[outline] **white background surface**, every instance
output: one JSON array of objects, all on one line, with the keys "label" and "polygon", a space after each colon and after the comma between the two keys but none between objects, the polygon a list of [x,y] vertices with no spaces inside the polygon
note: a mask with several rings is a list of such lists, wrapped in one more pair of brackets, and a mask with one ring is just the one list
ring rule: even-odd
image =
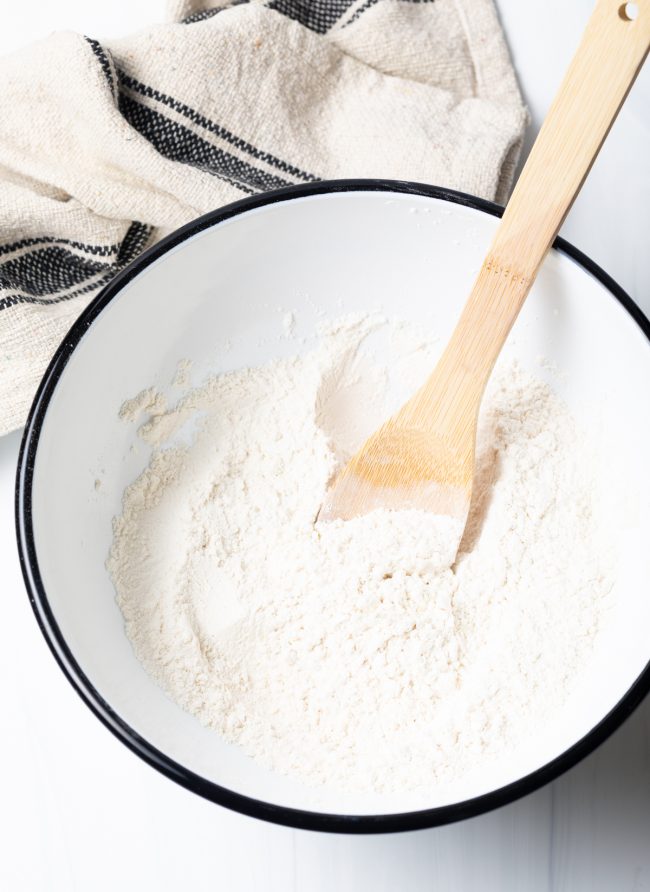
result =
[{"label": "white background surface", "polygon": [[[385,837],[334,837],[275,827],[225,811],[177,787],[138,760],[105,730],[72,690],[48,652],[25,596],[14,544],[12,482],[20,437],[15,434],[0,440],[0,594],[4,608],[0,632],[0,889],[12,892],[102,892],[106,890],[261,890],[410,892],[414,890],[516,892],[637,892],[650,889],[650,698],[604,746],[561,779],[525,799],[494,813],[446,828]],[[562,233],[597,261],[650,313],[648,234],[650,227],[650,67],[635,87]],[[533,123],[531,137],[555,91],[591,6],[589,0],[497,0]],[[18,6],[0,3],[0,52],[9,51],[56,28],[72,28],[98,38],[120,35],[162,18],[162,0],[115,0],[107,5],[80,0],[35,0]]]}]

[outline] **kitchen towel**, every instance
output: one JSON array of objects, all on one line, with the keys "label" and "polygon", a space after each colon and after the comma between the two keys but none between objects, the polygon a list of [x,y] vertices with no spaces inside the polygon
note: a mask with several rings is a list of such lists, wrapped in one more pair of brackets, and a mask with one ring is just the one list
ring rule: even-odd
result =
[{"label": "kitchen towel", "polygon": [[202,213],[254,193],[327,178],[388,177],[437,184],[505,202],[521,144],[526,116],[492,0],[232,0],[223,3],[171,0],[167,21],[128,38],[107,41],[64,31],[0,60],[0,435],[23,424],[36,387],[54,351],[79,313],[115,274],[158,238]]}]

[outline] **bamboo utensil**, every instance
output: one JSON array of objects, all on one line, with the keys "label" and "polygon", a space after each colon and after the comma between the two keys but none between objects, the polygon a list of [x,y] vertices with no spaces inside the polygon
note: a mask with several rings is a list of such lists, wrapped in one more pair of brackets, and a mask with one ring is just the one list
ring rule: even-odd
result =
[{"label": "bamboo utensil", "polygon": [[318,519],[351,518],[378,508],[424,510],[457,519],[460,539],[468,514],[472,493],[477,418],[481,399],[495,362],[539,270],[541,264],[588,173],[646,57],[650,43],[650,0],[628,5],[617,0],[598,0],[579,46],[527,160],[455,330],[435,370],[420,390],[365,443],[332,482]]}]

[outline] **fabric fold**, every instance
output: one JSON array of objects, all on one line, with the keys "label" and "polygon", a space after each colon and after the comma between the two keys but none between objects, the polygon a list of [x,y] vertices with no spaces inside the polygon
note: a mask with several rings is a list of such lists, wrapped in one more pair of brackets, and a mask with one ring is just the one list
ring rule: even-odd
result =
[{"label": "fabric fold", "polygon": [[111,43],[63,31],[0,61],[0,434],[23,424],[33,395],[51,356],[77,315],[115,274],[159,237],[205,212],[251,194],[300,183],[340,177],[384,177],[433,183],[505,202],[527,120],[492,0],[252,0],[217,4],[175,1],[169,6],[175,20]]}]

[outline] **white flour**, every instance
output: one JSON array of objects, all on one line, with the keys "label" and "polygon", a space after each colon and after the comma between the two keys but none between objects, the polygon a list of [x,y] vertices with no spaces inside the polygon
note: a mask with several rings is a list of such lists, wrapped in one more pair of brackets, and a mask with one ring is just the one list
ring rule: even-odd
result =
[{"label": "white flour", "polygon": [[[313,784],[355,790],[410,790],[456,777],[482,760],[514,749],[562,705],[589,660],[605,596],[611,587],[609,551],[604,548],[588,450],[567,411],[546,386],[513,366],[501,370],[486,395],[480,428],[475,501],[458,558],[452,568],[437,519],[420,512],[378,512],[347,523],[313,524],[328,481],[335,467],[388,412],[379,398],[360,421],[358,409],[386,388],[386,378],[375,369],[360,376],[355,347],[374,323],[338,324],[313,353],[219,376],[188,394],[167,411],[165,400],[150,389],[124,405],[122,417],[145,420],[140,433],[154,448],[149,468],[126,490],[108,564],[137,657],[177,703],[265,765]],[[177,434],[198,410],[200,420],[191,446]],[[418,349],[403,350],[405,370]]]}]

